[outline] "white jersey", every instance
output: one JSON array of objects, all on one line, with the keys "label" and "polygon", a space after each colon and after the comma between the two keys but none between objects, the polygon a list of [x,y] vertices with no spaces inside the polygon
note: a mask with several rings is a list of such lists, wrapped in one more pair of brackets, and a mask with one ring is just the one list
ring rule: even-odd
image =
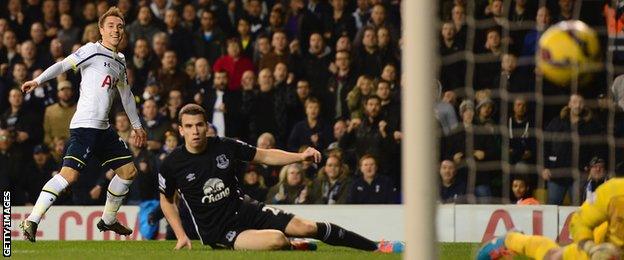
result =
[{"label": "white jersey", "polygon": [[[142,127],[141,126],[136,110],[136,104],[133,96],[127,83],[126,72],[126,62],[123,54],[108,49],[99,42],[96,43],[88,43],[77,50],[62,61],[49,68],[36,79],[34,79],[40,83],[57,76],[61,73],[71,68],[80,70],[82,78],[80,85],[80,95],[77,106],[77,109],[70,123],[70,129],[81,128],[87,128],[106,129],[110,127],[108,115],[113,101],[114,92],[117,87],[121,95],[122,102],[134,129]],[[62,71],[58,74],[59,66]]]}]

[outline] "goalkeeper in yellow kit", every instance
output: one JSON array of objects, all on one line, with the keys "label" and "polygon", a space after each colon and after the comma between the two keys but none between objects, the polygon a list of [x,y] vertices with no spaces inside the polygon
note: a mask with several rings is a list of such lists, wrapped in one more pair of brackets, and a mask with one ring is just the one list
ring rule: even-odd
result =
[{"label": "goalkeeper in yellow kit", "polygon": [[514,255],[524,255],[536,259],[552,259],[562,260],[577,259],[581,260],[588,259],[621,259],[621,253],[624,248],[624,162],[617,164],[615,178],[610,179],[597,188],[596,195],[583,203],[578,211],[573,214],[570,224],[570,231],[574,242],[562,248],[552,240],[543,236],[532,236],[513,231],[508,232],[505,236],[496,238],[481,247],[477,255],[477,259],[502,259],[509,258]]}]

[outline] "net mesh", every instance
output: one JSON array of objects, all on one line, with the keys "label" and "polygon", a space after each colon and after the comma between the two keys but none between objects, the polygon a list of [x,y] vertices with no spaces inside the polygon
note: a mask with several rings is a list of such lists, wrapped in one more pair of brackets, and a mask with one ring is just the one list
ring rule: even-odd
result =
[{"label": "net mesh", "polygon": [[[457,173],[455,183],[466,183],[465,195],[453,188],[456,196],[442,197],[443,202],[470,203],[515,203],[520,199],[534,197],[544,204],[579,205],[599,181],[601,173],[610,174],[622,159],[621,109],[619,105],[619,84],[615,77],[622,73],[624,36],[620,19],[624,4],[620,1],[546,1],[510,1],[457,1],[439,1],[440,40],[438,74],[440,93],[435,112],[439,123],[440,162],[447,160],[454,163]],[[557,86],[541,76],[535,66],[537,42],[547,27],[563,20],[582,20],[597,32],[600,42],[602,68],[585,84],[575,78],[567,87]],[[522,195],[520,182],[528,185],[528,191]],[[582,105],[576,106],[580,98]]]}]

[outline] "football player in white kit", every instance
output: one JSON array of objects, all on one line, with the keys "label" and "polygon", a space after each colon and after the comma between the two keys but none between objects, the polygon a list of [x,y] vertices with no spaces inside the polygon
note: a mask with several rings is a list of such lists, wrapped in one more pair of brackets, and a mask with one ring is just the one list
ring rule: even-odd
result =
[{"label": "football player in white kit", "polygon": [[100,231],[110,230],[122,235],[130,235],[133,231],[117,222],[116,215],[128,190],[137,172],[133,162],[132,154],[125,143],[109,125],[108,115],[113,99],[115,88],[119,91],[124,108],[131,122],[135,137],[132,141],[138,146],[143,146],[146,140],[146,134],[141,125],[137,112],[135,101],[126,77],[126,62],[124,56],[116,50],[124,35],[125,22],[119,9],[112,7],[98,19],[99,29],[102,39],[96,43],[88,43],[64,59],[48,68],[38,77],[21,85],[22,92],[30,92],[44,82],[55,78],[69,69],[80,70],[82,78],[80,85],[80,96],[75,113],[70,124],[70,136],[60,173],[51,178],[44,186],[28,218],[21,223],[20,227],[26,238],[32,242],[36,240],[37,227],[41,218],[65,188],[76,181],[80,172],[92,155],[101,161],[102,165],[116,172],[107,190],[107,197],[101,220],[96,224]]}]

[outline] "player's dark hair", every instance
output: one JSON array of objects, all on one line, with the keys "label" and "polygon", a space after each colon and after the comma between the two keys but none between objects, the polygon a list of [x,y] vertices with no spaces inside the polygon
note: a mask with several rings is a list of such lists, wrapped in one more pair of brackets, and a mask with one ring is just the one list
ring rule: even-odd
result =
[{"label": "player's dark hair", "polygon": [[206,120],[206,113],[204,109],[200,106],[196,104],[188,104],[181,108],[181,109],[178,116],[178,120],[180,124],[182,124],[181,120],[183,115],[202,115]]}]

